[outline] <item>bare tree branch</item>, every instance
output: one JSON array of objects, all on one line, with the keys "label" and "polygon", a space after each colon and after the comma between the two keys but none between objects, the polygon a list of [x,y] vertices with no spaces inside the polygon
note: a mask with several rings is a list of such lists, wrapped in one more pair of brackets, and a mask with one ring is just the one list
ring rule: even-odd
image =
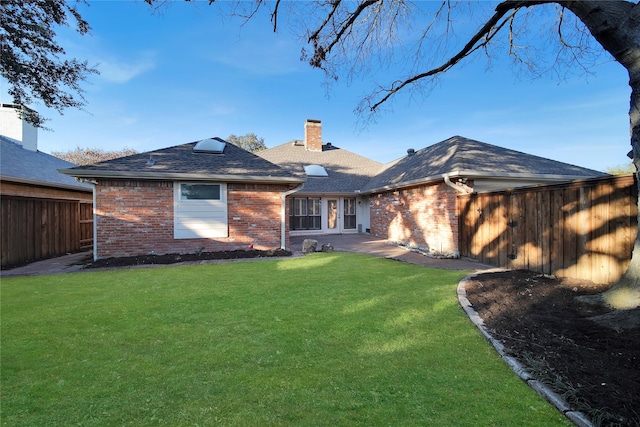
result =
[{"label": "bare tree branch", "polygon": [[423,79],[443,73],[480,48],[488,44],[498,31],[517,13],[520,7],[516,7],[509,15],[505,16],[511,9],[505,8],[500,8],[495,13],[485,24],[469,41],[459,52],[441,65],[428,71],[415,75],[403,81],[397,81],[392,84],[391,88],[385,89],[386,95],[369,107],[370,111],[375,111],[379,106],[387,101],[393,95],[407,86],[419,80]]},{"label": "bare tree branch", "polygon": [[326,46],[320,45],[317,36],[314,38],[310,38],[310,40],[313,44],[314,48],[314,52],[313,57],[309,60],[310,65],[317,68],[324,69],[322,65],[325,62],[327,54],[329,54],[335,45],[340,42],[345,33],[352,28],[352,26],[364,10],[382,0],[368,0],[359,4],[355,11],[348,15],[348,19],[340,24],[339,29],[335,35],[334,39]]}]

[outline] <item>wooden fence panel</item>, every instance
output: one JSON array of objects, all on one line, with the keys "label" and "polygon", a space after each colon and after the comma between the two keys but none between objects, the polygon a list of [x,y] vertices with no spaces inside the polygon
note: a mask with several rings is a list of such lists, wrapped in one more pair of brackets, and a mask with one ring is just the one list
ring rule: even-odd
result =
[{"label": "wooden fence panel", "polygon": [[79,207],[80,237],[80,241],[81,249],[91,249],[93,246],[93,206],[92,202],[80,202]]},{"label": "wooden fence panel", "polygon": [[591,280],[598,283],[615,283],[626,269],[630,260],[637,230],[637,203],[638,193],[634,175],[575,181],[569,183],[459,196],[459,245],[461,254],[489,264],[512,269],[528,269],[543,273]]},{"label": "wooden fence panel", "polygon": [[92,245],[93,237],[93,231],[92,220],[81,225],[81,213],[80,202],[76,200],[46,199],[3,195],[1,199],[1,231],[2,236],[1,263],[2,268],[24,264],[34,261],[79,251],[82,247],[81,242],[82,231],[81,226],[89,227],[91,234],[84,234],[85,244]]}]

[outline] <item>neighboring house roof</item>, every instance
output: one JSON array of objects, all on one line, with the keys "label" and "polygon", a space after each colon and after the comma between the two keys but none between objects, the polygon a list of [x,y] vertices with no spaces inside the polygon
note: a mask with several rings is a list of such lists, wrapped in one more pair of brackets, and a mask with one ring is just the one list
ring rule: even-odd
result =
[{"label": "neighboring house roof", "polygon": [[93,186],[86,184],[82,184],[78,182],[73,178],[59,173],[57,169],[74,167],[74,164],[39,151],[34,151],[26,149],[17,141],[11,138],[4,136],[0,136],[0,175],[2,180],[59,188],[91,192]]},{"label": "neighboring house roof", "polygon": [[[60,171],[65,174],[78,177],[97,178],[152,179],[173,179],[180,180],[242,182],[250,181],[257,182],[298,183],[304,182],[304,178],[299,177],[268,161],[230,143],[226,143],[222,153],[193,151],[199,141],[142,153]],[[219,138],[210,138],[215,141],[226,142]]]},{"label": "neighboring house roof", "polygon": [[306,181],[299,193],[311,194],[326,193],[354,193],[362,189],[369,180],[380,170],[383,164],[328,143],[322,144],[322,151],[314,151],[306,149],[303,141],[296,140],[256,153],[261,157],[291,171],[301,177],[305,176],[304,166],[317,165],[324,167],[328,173],[328,177],[314,176],[308,176]]},{"label": "neighboring house roof", "polygon": [[593,177],[608,176],[605,173],[544,158],[458,136],[454,136],[448,139],[417,151],[387,164],[381,172],[377,175],[362,189],[363,193],[371,193],[387,189],[398,188],[441,179],[446,175],[471,178],[494,178],[554,180],[568,180]]}]

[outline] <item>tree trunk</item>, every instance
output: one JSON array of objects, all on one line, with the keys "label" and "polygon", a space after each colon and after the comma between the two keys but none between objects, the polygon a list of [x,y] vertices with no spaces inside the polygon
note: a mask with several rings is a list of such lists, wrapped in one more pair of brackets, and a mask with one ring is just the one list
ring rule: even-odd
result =
[{"label": "tree trunk", "polygon": [[[638,221],[639,226],[630,263],[627,269],[619,281],[603,294],[603,298],[607,305],[615,309],[623,310],[627,310],[640,307],[640,196],[637,201],[638,205]],[[632,154],[633,162],[636,168],[636,185],[640,186],[640,112],[639,108],[640,104],[640,70],[629,71],[630,78],[631,94],[630,117],[631,136]]]},{"label": "tree trunk", "polygon": [[[596,40],[628,71],[631,90],[629,117],[630,116],[631,151],[633,162],[636,168],[636,178],[640,178],[640,7],[636,4],[625,1],[607,1],[585,0],[583,1],[563,1],[559,3],[574,13],[587,27]],[[591,299],[592,302],[603,303],[612,309],[629,311],[627,318],[632,318],[631,309],[635,313],[640,306],[640,228],[639,226],[630,263],[622,278],[607,291]],[[609,323],[608,318],[619,319],[620,316],[610,316],[604,318],[594,319]],[[640,222],[640,197],[638,203],[638,218]],[[637,183],[640,188],[640,179],[636,179]]]}]

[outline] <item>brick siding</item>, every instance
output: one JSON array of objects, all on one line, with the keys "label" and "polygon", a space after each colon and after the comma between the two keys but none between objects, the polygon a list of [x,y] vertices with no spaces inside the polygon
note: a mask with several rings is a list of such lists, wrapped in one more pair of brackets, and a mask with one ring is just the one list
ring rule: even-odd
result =
[{"label": "brick siding", "polygon": [[371,234],[391,241],[422,248],[438,253],[448,254],[459,250],[458,241],[457,199],[455,190],[443,183],[431,185],[425,185],[394,191],[389,191],[370,196],[370,209]]},{"label": "brick siding", "polygon": [[[228,219],[229,234],[227,238],[198,239],[174,239],[174,198],[173,181],[159,181],[104,180],[96,185],[97,251],[98,258],[152,254],[181,253],[194,253],[198,251],[216,251],[246,249],[251,245],[256,249],[266,250],[279,248],[281,244],[281,193],[289,189],[287,185],[255,184],[227,184]],[[286,248],[289,245],[287,233]]]}]

